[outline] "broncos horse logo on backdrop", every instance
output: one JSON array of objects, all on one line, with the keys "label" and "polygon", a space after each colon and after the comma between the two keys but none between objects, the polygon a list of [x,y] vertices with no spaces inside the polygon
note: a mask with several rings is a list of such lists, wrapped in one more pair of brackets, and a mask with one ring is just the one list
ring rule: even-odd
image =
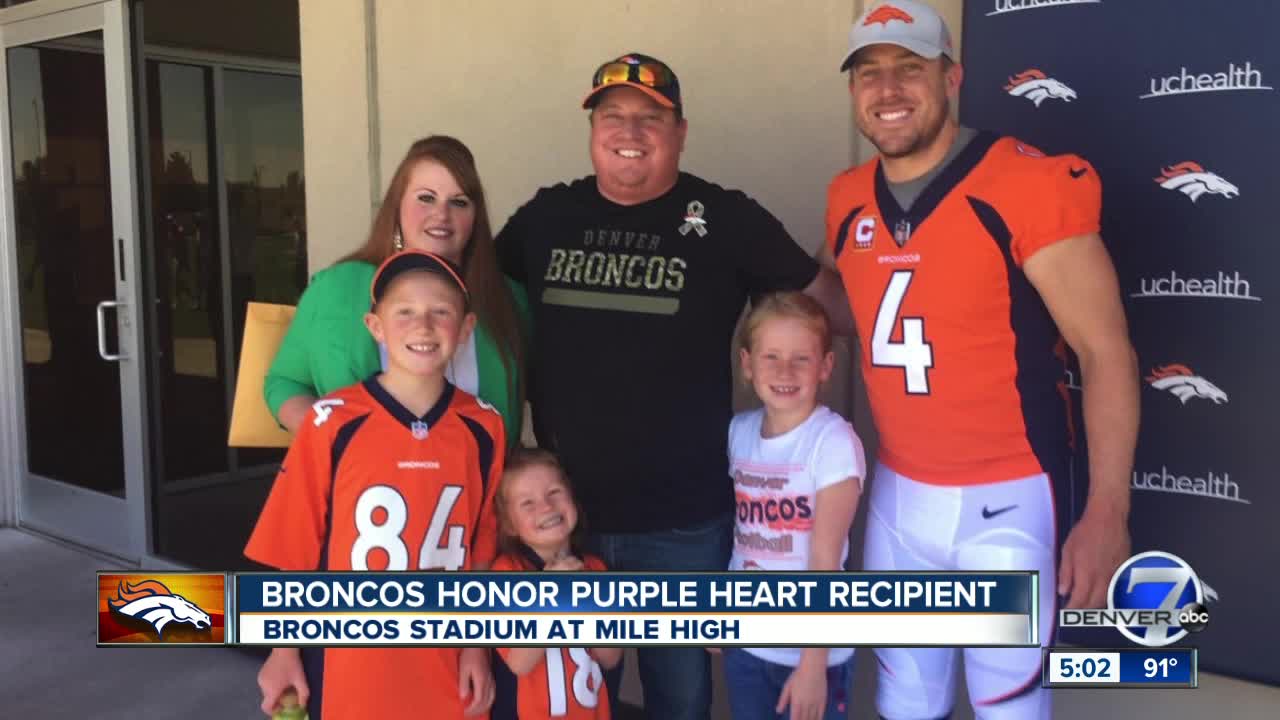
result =
[{"label": "broncos horse logo on backdrop", "polygon": [[1201,196],[1207,193],[1224,195],[1227,199],[1239,196],[1239,189],[1234,185],[1215,173],[1207,171],[1198,163],[1187,161],[1163,169],[1160,177],[1153,178],[1155,182],[1165,189],[1181,191],[1194,202]]},{"label": "broncos horse logo on backdrop", "polygon": [[117,599],[107,601],[113,612],[150,623],[161,637],[166,626],[172,623],[189,623],[199,631],[211,628],[211,618],[205,611],[183,597],[172,593],[164,584],[154,580],[147,580],[136,584],[121,582],[117,589]]},{"label": "broncos horse logo on backdrop", "polygon": [[1169,392],[1178,397],[1184,405],[1192,398],[1211,400],[1215,404],[1223,404],[1228,402],[1228,395],[1210,381],[1193,373],[1188,366],[1181,364],[1169,364],[1154,368],[1145,379],[1152,387]]},{"label": "broncos horse logo on backdrop", "polygon": [[1024,97],[1030,100],[1038,107],[1046,99],[1053,98],[1069,102],[1077,98],[1076,92],[1065,84],[1055,79],[1047,77],[1040,69],[1031,68],[1009,78],[1008,83],[1003,89],[1011,95],[1018,97]]}]

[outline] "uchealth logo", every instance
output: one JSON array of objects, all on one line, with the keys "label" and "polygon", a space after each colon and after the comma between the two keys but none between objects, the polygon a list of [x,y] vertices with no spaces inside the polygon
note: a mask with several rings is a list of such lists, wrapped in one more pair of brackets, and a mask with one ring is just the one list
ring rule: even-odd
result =
[{"label": "uchealth logo", "polygon": [[1131,488],[1136,491],[1143,491],[1175,494],[1247,504],[1251,504],[1250,500],[1242,498],[1239,484],[1232,480],[1229,473],[1208,470],[1202,475],[1180,475],[1171,471],[1165,464],[1157,471],[1144,471],[1136,469],[1131,474]]},{"label": "uchealth logo", "polygon": [[1202,399],[1217,404],[1225,404],[1229,401],[1227,393],[1205,378],[1196,374],[1185,364],[1169,364],[1156,367],[1144,379],[1152,387],[1169,393],[1176,396],[1184,406],[1193,398]]},{"label": "uchealth logo", "polygon": [[1228,63],[1226,70],[1213,73],[1192,73],[1183,65],[1176,74],[1150,79],[1150,92],[1140,95],[1139,100],[1194,93],[1255,90],[1272,91],[1272,87],[1265,84],[1260,70],[1252,65],[1251,61],[1246,61],[1242,66],[1232,62]]},{"label": "uchealth logo", "polygon": [[1058,99],[1069,102],[1077,98],[1076,92],[1064,83],[1056,79],[1048,77],[1044,72],[1038,69],[1031,68],[1009,78],[1004,90],[1013,96],[1025,98],[1032,101],[1038,108],[1045,99]]},{"label": "uchealth logo", "polygon": [[1230,273],[1218,270],[1216,276],[1199,277],[1179,275],[1175,269],[1165,275],[1140,279],[1139,291],[1130,294],[1131,297],[1180,297],[1259,301],[1262,299],[1252,294],[1250,282],[1237,271]]},{"label": "uchealth logo", "polygon": [[1103,0],[994,0],[994,9],[985,15],[991,16],[1026,10],[1033,10],[1067,5],[1100,4]]},{"label": "uchealth logo", "polygon": [[1217,194],[1229,199],[1241,194],[1238,188],[1221,176],[1207,170],[1196,162],[1186,161],[1163,168],[1161,176],[1154,178],[1155,182],[1165,189],[1178,191],[1184,194],[1194,202],[1206,194]]}]

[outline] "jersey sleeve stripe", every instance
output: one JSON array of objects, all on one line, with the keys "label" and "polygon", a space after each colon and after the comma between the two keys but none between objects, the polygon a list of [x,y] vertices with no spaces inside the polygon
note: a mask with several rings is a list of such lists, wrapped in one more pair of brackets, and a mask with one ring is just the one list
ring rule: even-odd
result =
[{"label": "jersey sleeve stripe", "polygon": [[833,257],[838,258],[846,242],[850,226],[852,222],[861,212],[866,205],[861,205],[853,208],[846,216],[839,226],[834,245],[833,253]]},{"label": "jersey sleeve stripe", "polygon": [[1016,385],[1027,442],[1043,471],[1056,480],[1068,478],[1069,410],[1065,399],[1058,388],[1065,371],[1063,359],[1055,352],[1061,335],[1037,291],[1015,261],[1012,252],[1012,233],[995,207],[970,196],[969,202],[978,218],[996,243],[1004,259],[1009,290],[1009,324],[1015,339]]},{"label": "jersey sleeve stripe", "polygon": [[[482,487],[481,498],[487,498],[489,494],[490,473],[492,469],[494,458],[495,441],[487,429],[480,422],[464,415],[458,415],[475,439],[477,445]],[[492,508],[482,507],[481,512],[492,512]],[[476,533],[471,536],[474,542]]]},{"label": "jersey sleeve stripe", "polygon": [[318,570],[328,570],[328,552],[331,538],[333,522],[332,517],[334,502],[334,495],[339,465],[353,437],[370,415],[365,414],[348,421],[337,430],[330,452],[330,466],[329,495],[324,526],[324,535],[320,553]]}]

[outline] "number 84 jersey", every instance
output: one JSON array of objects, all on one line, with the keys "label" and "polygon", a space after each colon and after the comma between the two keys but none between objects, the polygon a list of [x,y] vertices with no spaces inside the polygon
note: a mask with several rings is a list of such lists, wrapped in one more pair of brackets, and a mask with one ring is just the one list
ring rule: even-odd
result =
[{"label": "number 84 jersey", "polygon": [[337,391],[316,402],[291,445],[245,552],[252,559],[285,570],[386,570],[391,571],[464,570],[493,561],[498,536],[492,498],[501,472],[505,439],[501,416],[472,396],[447,383],[436,405],[418,418],[372,379]]},{"label": "number 84 jersey", "polygon": [[891,193],[878,158],[836,176],[829,187],[826,220],[827,243],[840,270],[858,330],[862,370],[881,442],[880,460],[900,474],[941,486],[982,484],[1058,471],[1070,447],[1062,339],[1039,295],[1021,270],[1024,262],[1042,248],[1065,239],[1098,231],[1102,187],[1092,166],[1075,155],[1048,156],[1013,138],[980,133],[934,178],[906,212]]}]

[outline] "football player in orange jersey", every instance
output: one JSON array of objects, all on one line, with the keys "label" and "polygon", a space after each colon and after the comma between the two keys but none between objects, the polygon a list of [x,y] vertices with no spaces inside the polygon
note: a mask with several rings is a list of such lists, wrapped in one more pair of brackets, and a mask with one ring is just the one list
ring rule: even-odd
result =
[{"label": "football player in orange jersey", "polygon": [[[1129,485],[1138,419],[1138,375],[1113,266],[1099,235],[1101,185],[1092,166],[1075,155],[1047,156],[1019,140],[961,127],[949,112],[963,77],[944,22],[931,7],[915,0],[878,2],[855,21],[845,62],[856,125],[881,154],[835,177],[828,191],[826,261],[844,280],[859,337],[862,371],[882,445],[871,491],[864,563],[867,570],[1039,570],[1041,578],[1042,639],[1051,642],[1059,594],[1070,607],[1100,607],[1113,571],[1129,555]],[[881,715],[896,720],[945,717],[954,703],[958,650],[945,648],[878,649],[881,667],[878,704]],[[1040,651],[1033,649],[965,649],[968,691],[978,718],[1049,718],[1049,694],[1040,689]],[[1077,353],[1082,372],[1090,483],[1085,511],[1069,533],[1053,492],[1069,480],[1069,417],[1063,382],[1062,339]]]},{"label": "football player in orange jersey", "polygon": [[[496,554],[497,530],[492,498],[503,466],[504,430],[499,413],[448,382],[444,373],[456,348],[474,328],[468,293],[458,269],[442,257],[414,249],[390,256],[375,274],[370,291],[374,309],[365,317],[371,335],[388,349],[386,371],[317,400],[295,437],[245,551],[249,558],[285,571],[485,570]],[[388,648],[275,648],[259,673],[263,712],[270,716],[291,686],[313,720],[354,717],[395,717],[425,702],[441,717],[486,717],[495,693],[487,651],[479,648],[433,647]]]},{"label": "football player in orange jersey", "polygon": [[[604,571],[604,562],[575,548],[574,538],[578,527],[578,507],[561,464],[551,452],[539,449],[516,449],[508,459],[496,498],[502,554],[495,560],[492,570],[525,571]],[[610,719],[609,693],[604,690],[603,670],[615,667],[622,658],[622,648],[598,648],[512,647],[497,651],[517,680],[514,698],[500,696],[494,708],[493,720],[502,720],[499,705],[522,720],[549,720],[560,717],[569,720],[606,720]]]}]

